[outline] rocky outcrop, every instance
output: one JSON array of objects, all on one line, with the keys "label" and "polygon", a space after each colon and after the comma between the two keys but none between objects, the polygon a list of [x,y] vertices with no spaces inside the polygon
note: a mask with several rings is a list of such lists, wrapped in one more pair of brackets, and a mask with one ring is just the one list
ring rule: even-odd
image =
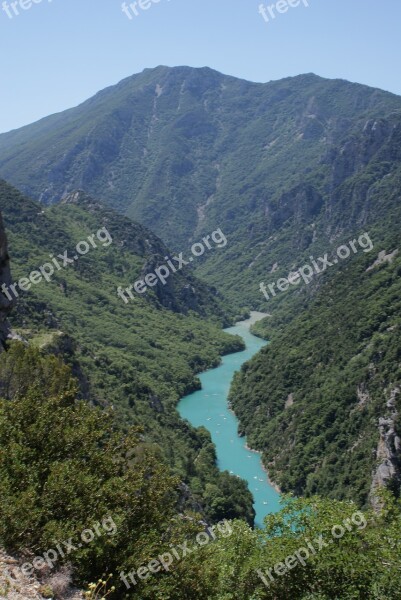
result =
[{"label": "rocky outcrop", "polygon": [[368,404],[371,400],[371,398],[368,390],[366,384],[362,383],[357,387],[358,408],[361,409]]},{"label": "rocky outcrop", "polygon": [[[0,212],[0,290],[4,284],[9,287],[11,280],[7,243],[7,240],[1,214]],[[0,292],[0,353],[3,349],[9,332],[7,317],[12,307],[14,302],[8,299],[4,293]]]},{"label": "rocky outcrop", "polygon": [[386,253],[386,251],[384,250],[380,251],[377,258],[366,270],[366,272],[373,270],[376,267],[381,265],[385,263],[387,263],[391,264],[398,253],[399,251],[400,250],[396,249],[392,252]]},{"label": "rocky outcrop", "polygon": [[50,598],[56,598],[59,600],[83,600],[85,597],[83,592],[75,588],[71,582],[71,570],[67,567],[62,567],[56,572],[52,574],[48,568],[41,571],[35,571],[33,575],[27,576],[22,572],[21,567],[26,561],[26,557],[17,557],[9,555],[2,549],[0,549],[0,599],[15,600],[43,600]]},{"label": "rocky outcrop", "polygon": [[293,219],[296,224],[300,226],[306,222],[304,221],[310,220],[318,216],[324,205],[323,199],[320,193],[311,185],[302,183],[283,193],[278,200],[278,201],[267,206],[267,213],[271,223],[272,230],[280,229],[289,219]]},{"label": "rocky outcrop", "polygon": [[284,408],[287,409],[291,407],[294,403],[294,394],[292,393],[290,393],[287,397]]},{"label": "rocky outcrop", "polygon": [[373,475],[373,479],[370,494],[370,499],[371,503],[374,508],[380,508],[381,503],[376,492],[382,488],[398,482],[400,478],[400,461],[401,441],[396,432],[395,427],[395,422],[398,414],[396,408],[396,397],[400,392],[400,388],[396,388],[391,391],[390,397],[386,405],[389,410],[388,416],[379,419],[379,427],[380,437],[376,453],[378,465]]}]

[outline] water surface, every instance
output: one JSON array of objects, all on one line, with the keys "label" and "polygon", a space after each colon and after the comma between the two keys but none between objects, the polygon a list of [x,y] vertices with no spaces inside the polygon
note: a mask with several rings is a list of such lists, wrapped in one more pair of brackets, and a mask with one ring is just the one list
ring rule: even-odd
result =
[{"label": "water surface", "polygon": [[226,332],[239,335],[243,338],[246,345],[246,350],[225,356],[220,366],[200,374],[202,389],[188,395],[181,399],[178,408],[181,417],[186,419],[195,427],[203,425],[209,430],[217,449],[218,465],[221,470],[226,470],[246,480],[253,495],[256,514],[255,524],[262,527],[264,517],[269,513],[275,512],[280,509],[279,501],[280,495],[269,482],[268,477],[263,468],[259,454],[248,450],[246,437],[239,437],[237,432],[238,421],[234,414],[229,410],[227,400],[231,382],[236,371],[265,345],[265,341],[251,334],[249,330],[250,323],[258,319],[258,313],[252,313],[251,319],[237,323],[234,327],[228,328]]}]

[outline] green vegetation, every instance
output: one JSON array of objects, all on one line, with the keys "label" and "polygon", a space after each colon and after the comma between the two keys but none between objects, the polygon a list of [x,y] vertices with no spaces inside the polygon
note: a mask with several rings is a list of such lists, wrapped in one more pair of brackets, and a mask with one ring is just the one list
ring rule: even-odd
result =
[{"label": "green vegetation", "polygon": [[[296,295],[293,291],[273,309],[273,316],[262,321],[254,327],[255,332],[270,339],[271,343],[242,368],[233,383],[230,399],[252,447],[263,451],[263,459],[272,477],[284,490],[307,495],[318,493],[330,498],[352,498],[360,505],[366,504],[372,483],[372,474],[386,457],[382,450],[387,447],[394,466],[394,475],[386,483],[398,492],[400,483],[400,470],[394,436],[400,434],[399,418],[401,403],[399,392],[401,381],[400,359],[401,339],[401,253],[369,270],[381,249],[390,254],[400,246],[399,234],[383,236],[378,226],[370,235],[376,246],[370,253],[351,257],[337,270],[325,273],[326,279],[320,276]],[[389,425],[380,435],[379,424],[380,418],[389,420]],[[390,432],[393,423],[394,435]]]},{"label": "green vegetation", "polygon": [[[256,532],[238,521],[233,523],[233,535],[205,548],[203,590],[198,597],[214,600],[294,600],[383,600],[399,598],[401,593],[399,573],[400,565],[400,533],[401,521],[400,504],[395,504],[389,497],[387,507],[380,515],[368,511],[362,516],[355,517],[356,506],[349,503],[313,498],[309,500],[290,500],[283,511],[266,519],[266,528],[262,533]],[[312,543],[316,551],[314,556],[311,551],[304,565],[295,560],[291,564],[291,570],[283,568],[284,560],[305,546],[308,541]],[[341,538],[335,539],[331,533],[333,526],[342,525],[348,518],[350,526]],[[173,596],[178,600],[197,597],[187,592]],[[266,587],[256,571],[260,571],[271,587]],[[327,545],[318,552],[320,535]],[[272,582],[265,570],[272,569],[274,581]],[[341,530],[335,529],[335,535],[341,534]],[[279,576],[274,570],[277,564]],[[362,523],[361,528],[353,523]],[[366,519],[367,527],[362,528]]]},{"label": "green vegetation", "polygon": [[[252,446],[263,452],[263,460],[273,478],[285,490],[308,495],[317,493],[334,498],[354,498],[361,506],[367,502],[373,475],[382,465],[391,469],[378,483],[386,483],[398,492],[400,485],[399,433],[400,343],[400,212],[399,193],[401,183],[400,152],[401,126],[398,111],[376,120],[370,119],[358,124],[350,137],[343,130],[340,145],[333,144],[318,168],[302,174],[303,182],[281,194],[270,206],[268,217],[252,230],[254,242],[264,230],[264,243],[255,249],[252,269],[241,265],[238,286],[234,275],[228,282],[232,292],[272,315],[254,327],[254,331],[272,343],[242,369],[232,388],[231,401]],[[368,231],[375,250],[365,255],[361,250],[313,279],[309,285],[301,284],[266,301],[259,288],[259,282],[272,283],[320,256],[333,256],[336,248]],[[390,265],[387,261],[366,272],[381,252],[388,253],[398,251]],[[249,258],[248,244],[243,236],[242,261]],[[225,259],[239,262],[228,252]],[[208,277],[208,265],[201,271]],[[218,269],[217,262],[209,268]]]},{"label": "green vegetation", "polygon": [[[391,94],[342,81],[328,81],[310,74],[267,84],[248,83],[205,69],[158,67],[121,82],[76,108],[0,137],[0,174],[48,205],[78,187],[153,229],[153,233],[81,193],[69,194],[62,203],[46,209],[0,181],[0,204],[9,234],[14,281],[34,269],[106,226],[114,241],[110,246],[94,249],[44,283],[22,294],[12,318],[13,327],[30,345],[27,350],[17,343],[0,360],[0,541],[11,550],[44,551],[52,536],[72,536],[91,519],[111,512],[119,524],[119,534],[84,549],[73,558],[79,580],[87,585],[107,573],[118,597],[125,592],[114,572],[136,568],[198,532],[200,519],[232,519],[233,535],[208,545],[130,591],[129,597],[153,600],[285,600],[384,600],[401,597],[400,580],[401,394],[401,256],[399,191],[401,186],[401,99]],[[218,471],[210,433],[180,420],[176,408],[178,398],[199,386],[198,372],[218,364],[221,355],[241,348],[242,340],[224,334],[220,328],[251,307],[271,313],[253,331],[271,342],[237,374],[229,397],[251,446],[261,451],[270,475],[283,489],[305,497],[289,501],[283,513],[268,518],[264,532],[253,531],[252,499],[243,481]],[[223,252],[209,252],[196,263],[196,273],[217,287],[206,286],[187,269],[126,304],[115,295],[118,285],[126,287],[153,269],[169,252],[156,233],[179,252],[220,226],[229,241]],[[271,283],[356,237],[367,231],[375,246],[371,253],[359,252],[326,272],[265,302],[258,283]],[[362,508],[369,526],[343,536],[266,587],[255,571],[272,567],[306,543]],[[392,257],[373,265],[381,251]],[[378,487],[388,486],[380,505]],[[380,510],[372,513],[368,499],[373,499]]]},{"label": "green vegetation", "polygon": [[[89,580],[105,570],[123,568],[127,561],[140,560],[159,547],[161,536],[171,529],[171,540],[177,528],[181,535],[185,529],[184,523],[176,520],[176,507],[179,497],[180,478],[170,476],[156,449],[146,442],[139,430],[131,429],[124,435],[114,424],[111,413],[76,400],[77,387],[67,367],[54,357],[42,357],[38,351],[18,343],[13,345],[1,363],[0,373],[2,399],[0,409],[0,541],[10,551],[32,551],[38,554],[55,547],[55,540],[64,541],[73,538],[75,549],[68,556],[80,577]],[[106,517],[111,517],[115,531],[95,538],[91,543],[77,547],[82,532]]]},{"label": "green vegetation", "polygon": [[[89,587],[88,598],[97,589],[112,600],[125,597],[146,600],[283,600],[287,598],[303,600],[386,600],[400,596],[401,505],[387,493],[382,497],[383,507],[379,513],[367,511],[356,518],[357,508],[353,503],[314,498],[308,500],[287,498],[282,512],[268,517],[264,531],[254,531],[243,521],[235,520],[225,526],[225,534],[172,563],[168,571],[161,570],[127,590],[119,576],[120,570],[127,574],[186,541],[191,550],[195,537],[204,527],[195,512],[181,509],[183,489],[179,478],[169,475],[157,449],[146,441],[138,428],[123,432],[110,413],[76,399],[78,387],[68,368],[58,359],[14,342],[0,364],[0,542],[9,551],[26,553],[26,561],[55,547],[55,540],[72,540],[76,548],[58,562],[58,567],[66,560],[74,566],[77,583]],[[115,526],[111,535],[104,534],[78,548],[76,543],[84,530],[106,517],[111,517]],[[273,567],[306,546],[306,540],[312,542],[316,553],[295,564],[284,575],[276,575]],[[270,582],[265,569],[273,569],[274,581],[267,588],[257,571]],[[331,528],[345,524],[342,530],[335,529],[337,540]],[[318,543],[321,535],[325,544]]]},{"label": "green vegetation", "polygon": [[[202,506],[211,519],[220,518],[222,505],[234,516],[242,517],[252,524],[254,516],[251,495],[245,483],[218,471],[214,446],[208,431],[195,429],[180,419],[175,407],[181,396],[199,387],[198,372],[219,364],[220,355],[242,349],[242,339],[221,332],[221,324],[231,322],[221,307],[221,300],[215,291],[193,277],[190,271],[175,273],[166,286],[158,285],[153,291],[126,304],[116,295],[118,285],[129,286],[168,253],[167,248],[149,231],[97,203],[83,194],[74,195],[68,202],[43,212],[39,205],[25,198],[5,183],[0,183],[0,201],[8,233],[13,279],[17,281],[50,260],[49,255],[63,254],[66,249],[73,257],[76,244],[105,226],[113,239],[112,245],[98,247],[54,275],[51,282],[42,282],[21,293],[11,320],[14,329],[34,345],[60,356],[69,364],[80,383],[80,397],[102,407],[113,407],[118,422],[125,428],[134,425],[143,427],[147,442],[157,447],[174,474],[195,490],[188,501]],[[210,490],[219,489],[220,502],[208,502],[215,495]]]}]

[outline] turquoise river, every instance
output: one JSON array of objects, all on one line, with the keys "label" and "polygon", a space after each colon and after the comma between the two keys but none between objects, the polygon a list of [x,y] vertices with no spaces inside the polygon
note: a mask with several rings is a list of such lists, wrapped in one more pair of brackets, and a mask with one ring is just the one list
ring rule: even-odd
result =
[{"label": "turquoise river", "polygon": [[260,313],[252,313],[250,320],[240,322],[224,331],[242,336],[247,348],[241,352],[231,354],[224,357],[220,366],[200,374],[202,389],[183,397],[178,406],[181,417],[188,420],[193,426],[198,427],[202,425],[209,430],[217,449],[218,465],[221,470],[225,470],[247,481],[254,498],[254,506],[256,513],[255,525],[262,526],[264,517],[268,514],[279,510],[280,495],[269,482],[267,474],[262,465],[260,454],[247,449],[247,439],[238,435],[238,421],[234,414],[229,409],[227,400],[231,382],[236,371],[265,345],[265,341],[251,334],[249,330],[250,324],[261,317]]}]

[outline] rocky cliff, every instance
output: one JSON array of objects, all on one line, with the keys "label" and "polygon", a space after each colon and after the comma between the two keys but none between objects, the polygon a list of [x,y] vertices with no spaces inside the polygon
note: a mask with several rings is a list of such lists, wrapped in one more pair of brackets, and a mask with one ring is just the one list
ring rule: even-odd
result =
[{"label": "rocky cliff", "polygon": [[400,459],[401,441],[396,430],[396,425],[398,414],[396,407],[396,399],[401,390],[397,387],[391,391],[390,397],[386,404],[388,412],[387,416],[379,418],[379,427],[380,437],[376,453],[377,467],[373,475],[372,485],[370,495],[370,501],[374,508],[380,508],[382,503],[377,493],[381,488],[387,487],[392,483],[392,487],[398,490],[400,483]]}]

